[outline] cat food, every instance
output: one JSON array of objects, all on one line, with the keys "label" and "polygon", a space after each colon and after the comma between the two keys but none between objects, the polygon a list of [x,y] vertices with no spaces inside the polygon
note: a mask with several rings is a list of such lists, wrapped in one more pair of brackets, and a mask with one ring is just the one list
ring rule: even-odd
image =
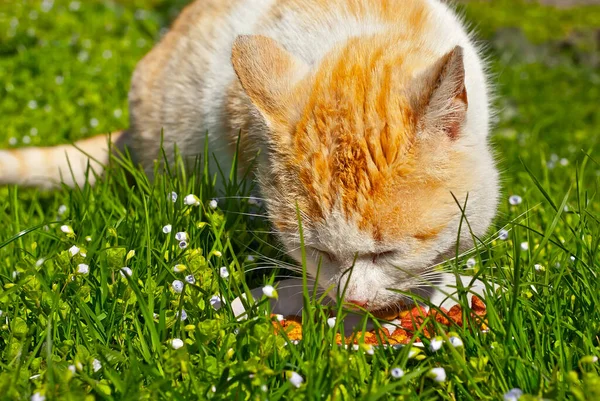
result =
[{"label": "cat food", "polygon": [[[445,326],[450,326],[454,323],[461,327],[463,323],[463,310],[460,305],[455,305],[448,310],[440,307],[440,311],[434,310],[429,311],[419,305],[409,310],[404,310],[394,316],[387,316],[388,323],[383,327],[364,332],[359,332],[354,335],[346,337],[344,340],[339,332],[336,337],[336,341],[339,345],[344,342],[348,344],[361,342],[372,345],[385,344],[393,345],[410,343],[414,337],[415,342],[420,342],[418,335],[430,338],[433,334],[433,327],[431,323],[424,325],[425,321],[428,317]],[[287,316],[282,319],[273,319],[273,324],[277,333],[283,330],[290,341],[297,341],[302,339],[302,325],[301,318],[297,316]],[[471,299],[471,307],[470,312],[482,329],[486,328],[484,321],[486,312],[485,303],[478,297],[473,295]]]}]

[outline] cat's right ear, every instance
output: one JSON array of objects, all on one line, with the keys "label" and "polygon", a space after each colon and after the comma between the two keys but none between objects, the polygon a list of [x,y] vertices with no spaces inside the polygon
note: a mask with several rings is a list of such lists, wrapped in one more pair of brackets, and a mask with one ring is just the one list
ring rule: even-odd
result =
[{"label": "cat's right ear", "polygon": [[283,48],[273,39],[259,35],[243,35],[237,37],[233,44],[231,60],[235,71],[244,90],[254,105],[258,109],[269,124],[284,124],[289,121],[289,114],[298,103],[292,97],[293,87],[308,72],[308,66]]}]

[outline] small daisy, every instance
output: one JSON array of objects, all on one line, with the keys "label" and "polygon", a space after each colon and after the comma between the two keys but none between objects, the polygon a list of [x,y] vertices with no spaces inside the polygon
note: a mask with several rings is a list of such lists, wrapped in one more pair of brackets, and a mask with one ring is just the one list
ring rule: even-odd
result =
[{"label": "small daisy", "polygon": [[526,251],[529,249],[529,243],[527,242],[523,242],[520,244],[521,250]]},{"label": "small daisy", "polygon": [[185,232],[177,232],[175,235],[176,240],[181,241],[187,241],[188,239],[188,234]]},{"label": "small daisy", "polygon": [[476,259],[472,258],[469,258],[466,263],[466,265],[468,268],[472,268],[477,264]]},{"label": "small daisy", "polygon": [[280,322],[284,320],[286,318],[281,314],[276,314],[275,316],[276,320]]},{"label": "small daisy", "polygon": [[294,387],[298,388],[303,384],[304,380],[304,379],[301,375],[297,373],[292,371],[287,371],[286,374],[288,380]]},{"label": "small daisy", "polygon": [[72,374],[75,374],[76,372],[76,366],[74,365],[70,365],[69,364],[68,369]]},{"label": "small daisy", "polygon": [[182,264],[178,264],[173,267],[174,274],[175,273],[180,273],[186,270],[188,268],[184,265]]},{"label": "small daisy", "polygon": [[220,268],[219,273],[221,277],[221,278],[225,279],[229,277],[230,274],[227,267],[224,266]]},{"label": "small daisy", "polygon": [[74,245],[69,249],[69,253],[73,256],[77,255],[80,251],[80,248]]},{"label": "small daisy", "polygon": [[539,264],[535,264],[534,267],[535,271],[540,273],[545,272],[546,268],[543,265]]},{"label": "small daisy", "polygon": [[450,344],[456,348],[465,346],[464,345],[463,342],[459,337],[455,336],[450,336],[449,339]]},{"label": "small daisy", "polygon": [[32,401],[45,401],[46,399],[46,397],[39,392],[37,392],[33,394],[30,399]]},{"label": "small daisy", "polygon": [[127,276],[131,277],[132,275],[132,270],[128,267],[124,267],[120,269],[120,272],[121,276],[125,278]]},{"label": "small daisy", "polygon": [[327,319],[327,323],[330,328],[334,328],[336,323],[336,317],[332,317]]},{"label": "small daisy", "polygon": [[65,205],[60,205],[58,209],[58,214],[61,216],[65,214],[67,210],[67,206]]},{"label": "small daisy", "polygon": [[102,365],[100,361],[96,359],[94,359],[92,363],[93,370],[94,372],[98,372],[102,367]]},{"label": "small daisy", "polygon": [[188,246],[188,242],[186,241],[180,241],[178,245],[180,249],[186,249]]},{"label": "small daisy", "polygon": [[446,381],[447,376],[446,373],[445,369],[441,367],[437,367],[439,368],[432,368],[429,372],[428,376],[435,381],[440,383]]},{"label": "small daisy", "polygon": [[398,379],[403,377],[404,375],[404,371],[400,368],[393,368],[390,372],[391,376],[395,379]]},{"label": "small daisy", "polygon": [[274,287],[271,285],[267,285],[262,288],[262,290],[263,294],[268,298],[278,298],[278,294]]},{"label": "small daisy", "polygon": [[190,206],[199,206],[200,204],[200,200],[197,196],[193,194],[188,194],[184,199],[184,204]]},{"label": "small daisy", "polygon": [[503,395],[503,400],[506,401],[518,401],[521,397],[523,395],[523,391],[518,388],[514,388],[509,391]]},{"label": "small daisy", "polygon": [[192,285],[196,283],[196,280],[194,276],[192,275],[188,275],[185,277],[185,281],[190,284],[192,284]]},{"label": "small daisy", "polygon": [[209,302],[212,307],[216,310],[220,308],[222,302],[221,298],[217,295],[213,295],[210,299]]},{"label": "small daisy", "polygon": [[518,195],[511,195],[509,198],[509,203],[514,206],[520,205],[522,202],[522,197]]},{"label": "small daisy", "polygon": [[184,346],[184,342],[180,339],[178,338],[174,338],[176,339],[172,339],[170,342],[171,347],[176,350],[181,348]]},{"label": "small daisy", "polygon": [[182,281],[178,280],[174,280],[172,283],[172,287],[173,291],[177,293],[181,293],[182,292],[184,287],[184,283]]},{"label": "small daisy", "polygon": [[361,344],[361,347],[366,354],[369,355],[374,355],[374,349],[372,345],[370,344]]},{"label": "small daisy", "polygon": [[62,232],[69,235],[74,233],[73,228],[68,225],[62,225],[60,228]]},{"label": "small daisy", "polygon": [[162,229],[162,230],[164,234],[168,234],[171,233],[172,229],[172,225],[168,224],[169,225],[165,225]]},{"label": "small daisy", "polygon": [[214,210],[215,209],[218,207],[218,201],[215,199],[213,199],[209,201],[209,207]]},{"label": "small daisy", "polygon": [[170,195],[172,202],[176,202],[178,198],[178,194],[175,192],[171,192]]},{"label": "small daisy", "polygon": [[440,350],[442,347],[444,342],[442,338],[436,337],[437,338],[433,338],[430,342],[430,349],[432,352],[436,352]]},{"label": "small daisy", "polygon": [[77,273],[87,275],[89,272],[89,266],[86,264],[79,264],[78,266]]}]

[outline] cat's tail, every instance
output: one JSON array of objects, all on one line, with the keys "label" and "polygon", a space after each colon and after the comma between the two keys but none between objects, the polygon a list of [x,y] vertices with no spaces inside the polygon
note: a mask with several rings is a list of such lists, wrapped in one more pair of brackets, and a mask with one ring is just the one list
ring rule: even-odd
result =
[{"label": "cat's tail", "polygon": [[71,187],[76,185],[81,186],[87,181],[92,184],[96,181],[96,175],[101,175],[109,161],[111,152],[109,149],[122,149],[128,135],[126,130],[113,133],[100,135],[78,141],[70,145],[62,145],[51,147],[31,147],[9,150],[0,150],[0,185],[13,184],[49,189],[59,187],[62,182]]}]

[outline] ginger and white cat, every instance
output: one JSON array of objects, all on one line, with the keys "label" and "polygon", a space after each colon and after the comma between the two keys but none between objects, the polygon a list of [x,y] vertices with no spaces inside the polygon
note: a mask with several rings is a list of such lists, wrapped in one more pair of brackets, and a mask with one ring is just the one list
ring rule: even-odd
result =
[{"label": "ginger and white cat", "polygon": [[[374,311],[395,305],[403,297],[389,289],[408,290],[424,286],[419,277],[435,278],[430,267],[455,248],[461,213],[453,196],[462,204],[468,195],[466,214],[475,235],[484,235],[495,213],[498,195],[498,176],[487,140],[490,122],[488,88],[482,62],[460,19],[440,0],[197,0],[186,8],[160,43],[139,63],[134,74],[129,98],[131,122],[128,130],[113,135],[113,142],[127,146],[150,175],[158,153],[163,128],[166,154],[172,156],[175,143],[185,157],[194,157],[203,151],[205,135],[209,133],[210,148],[222,166],[230,165],[240,131],[244,162],[261,150],[257,176],[271,222],[284,245],[296,259],[300,259],[296,204],[302,212],[309,273],[315,275],[320,260],[319,286],[347,287],[346,299]],[[84,183],[88,157],[71,146],[0,151],[0,183],[31,184],[46,187],[64,179],[69,185]],[[87,153],[103,163],[108,159],[106,135],[76,143]],[[467,245],[471,236],[463,225],[462,242]],[[75,173],[71,178],[66,155]]]}]

